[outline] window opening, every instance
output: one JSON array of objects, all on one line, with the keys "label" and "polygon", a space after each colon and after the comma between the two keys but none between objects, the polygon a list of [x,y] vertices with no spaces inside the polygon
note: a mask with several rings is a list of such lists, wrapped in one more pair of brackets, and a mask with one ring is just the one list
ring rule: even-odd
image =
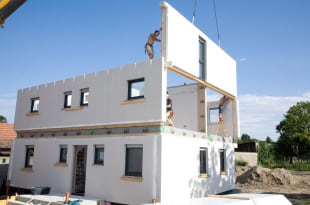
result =
[{"label": "window opening", "polygon": [[209,118],[209,123],[218,123],[219,121],[219,109],[218,107],[216,108],[210,108],[209,111],[209,116],[208,114]]},{"label": "window opening", "polygon": [[141,79],[137,79],[128,81],[128,100],[143,98],[144,98],[144,88],[145,84],[144,82],[144,78],[139,78]]},{"label": "window opening", "polygon": [[65,95],[64,102],[64,108],[71,108],[72,102],[72,93],[70,90],[69,92],[65,92],[64,97]]},{"label": "window opening", "polygon": [[34,146],[30,145],[27,145],[26,148],[26,155],[25,164],[25,168],[32,168],[33,164],[34,150]]},{"label": "window opening", "polygon": [[219,151],[220,157],[220,172],[225,172],[225,150],[224,149],[220,149]]},{"label": "window opening", "polygon": [[40,101],[39,97],[35,97],[37,98],[32,98],[31,101],[31,112],[39,112],[39,105]]},{"label": "window opening", "polygon": [[59,162],[62,163],[66,163],[67,161],[67,145],[60,145],[60,153]]},{"label": "window opening", "polygon": [[104,163],[104,145],[95,145],[94,161],[94,164],[98,164],[103,165]]},{"label": "window opening", "polygon": [[143,146],[141,145],[126,145],[126,153],[125,172],[125,176],[131,176],[142,177],[142,169],[143,151]]},{"label": "window opening", "polygon": [[200,38],[199,39],[199,78],[204,81],[205,81],[206,77],[205,74],[206,66],[205,59],[206,57],[205,52],[206,54],[205,50],[205,46],[206,42],[204,39]]},{"label": "window opening", "polygon": [[87,88],[83,89],[81,89],[81,95],[80,106],[88,106],[89,100],[89,89]]},{"label": "window opening", "polygon": [[201,147],[200,150],[200,174],[207,174],[207,162],[208,164],[207,157],[207,148],[205,147]]}]

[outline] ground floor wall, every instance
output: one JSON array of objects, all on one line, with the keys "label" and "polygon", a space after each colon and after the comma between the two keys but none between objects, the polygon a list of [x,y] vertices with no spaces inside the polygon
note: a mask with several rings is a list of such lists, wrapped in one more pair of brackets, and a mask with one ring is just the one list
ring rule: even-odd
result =
[{"label": "ground floor wall", "polygon": [[[114,202],[129,204],[140,204],[140,202],[150,202],[153,196],[153,184],[159,184],[154,182],[154,170],[158,169],[153,164],[154,147],[155,141],[158,140],[158,136],[127,136],[99,137],[81,136],[74,138],[60,138],[54,139],[50,138],[34,139],[17,139],[14,144],[14,154],[10,171],[11,186],[26,188],[42,186],[46,186],[51,187],[51,192],[61,193],[72,192],[74,181],[73,173],[74,161],[74,147],[78,145],[82,145],[87,147],[86,176],[85,191],[84,195],[90,197],[95,197]],[[142,177],[125,177],[126,144],[138,144],[143,146],[143,163]],[[95,145],[104,145],[104,162],[102,165],[94,164],[94,149]],[[32,161],[32,168],[25,168],[26,147],[30,145],[34,147],[34,153]],[[67,163],[59,163],[59,151],[61,145],[67,145]]]},{"label": "ground floor wall", "polygon": [[[193,198],[199,198],[208,196],[210,194],[215,194],[227,191],[234,188],[235,180],[234,157],[233,143],[214,142],[207,138],[206,139],[198,138],[191,138],[183,136],[167,135],[162,138],[162,161],[161,168],[162,172],[161,177],[161,202],[167,204],[173,204],[177,201],[186,201]],[[201,173],[201,150],[207,150],[206,169],[206,173]],[[220,155],[220,150],[224,151],[224,166],[222,172],[220,168],[221,159]]]},{"label": "ground floor wall", "polygon": [[[234,188],[233,144],[220,141],[213,141],[208,138],[203,139],[190,136],[184,136],[177,134],[167,134],[168,130],[162,133],[133,135],[127,134],[116,136],[108,136],[104,135],[48,138],[20,138],[15,141],[12,148],[13,152],[9,175],[11,186],[26,188],[42,186],[51,187],[51,192],[62,193],[68,192],[72,193],[75,181],[74,175],[76,158],[75,150],[78,145],[86,149],[85,184],[85,190],[84,195],[123,204],[133,204],[149,203],[153,200],[168,203],[180,199],[187,199],[206,196],[208,194],[214,194],[229,190]],[[142,165],[142,176],[126,176],[126,149],[127,145],[139,145],[143,148]],[[200,176],[200,160],[199,155],[201,147],[207,147],[207,174]],[[95,164],[95,150],[96,144],[104,147],[104,159],[102,164]],[[34,152],[31,161],[32,167],[25,167],[26,150],[27,146],[33,146]],[[225,171],[220,172],[220,164],[219,149],[225,150]],[[60,150],[65,144],[67,148],[66,163],[60,163]]]}]

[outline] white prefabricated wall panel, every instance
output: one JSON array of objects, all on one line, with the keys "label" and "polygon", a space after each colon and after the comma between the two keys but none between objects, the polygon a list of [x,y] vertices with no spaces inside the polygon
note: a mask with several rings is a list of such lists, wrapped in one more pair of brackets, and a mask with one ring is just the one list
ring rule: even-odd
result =
[{"label": "white prefabricated wall panel", "polygon": [[[185,137],[179,136],[167,135],[162,137],[162,162],[161,166],[162,170],[161,177],[161,202],[164,204],[176,204],[179,202],[186,201],[192,198],[206,197],[208,194],[224,192],[233,189],[235,185],[234,164],[234,151],[233,144],[229,143],[225,144],[221,142],[211,142],[206,139]],[[209,177],[205,178],[198,178],[200,170],[199,164],[200,156],[199,158],[200,147],[207,147],[208,151],[208,168],[207,170]],[[219,149],[225,149],[225,164],[227,175],[220,175],[220,162]]]},{"label": "white prefabricated wall panel", "polygon": [[173,119],[174,125],[179,128],[183,128],[198,131],[198,105],[197,98],[198,100],[197,91],[197,84],[190,84],[192,85],[180,86],[170,87],[168,88],[170,99],[171,97],[173,108],[175,115]]},{"label": "white prefabricated wall panel", "polygon": [[[110,201],[128,204],[139,204],[142,202],[149,202],[160,193],[159,187],[160,169],[160,136],[131,136],[97,137],[81,136],[78,138],[65,138],[51,139],[43,138],[37,139],[17,139],[15,143],[15,152],[11,166],[11,186],[28,188],[39,186],[47,186],[51,187],[51,191],[57,193],[64,193],[72,191],[71,186],[73,178],[74,150],[74,145],[87,145],[86,183],[85,188],[85,196],[100,198]],[[137,181],[123,180],[121,177],[125,175],[126,144],[141,144],[143,147],[143,160],[142,181]],[[23,170],[25,161],[26,145],[34,145],[34,154],[32,171]],[[94,165],[94,145],[104,145],[104,165]],[[57,165],[59,158],[59,145],[67,145],[68,149],[67,158],[67,166],[61,166]]]},{"label": "white prefabricated wall panel", "polygon": [[[74,159],[74,145],[87,145],[87,150],[86,179],[85,196],[101,198],[111,201],[128,204],[140,204],[140,202],[150,202],[152,198],[169,204],[178,201],[187,200],[191,198],[197,198],[234,189],[234,148],[232,143],[224,143],[220,141],[210,141],[206,139],[167,134],[162,135],[130,136],[116,136],[110,137],[98,136],[94,137],[86,136],[72,137],[52,138],[17,139],[14,144],[14,154],[12,158],[10,178],[12,186],[27,188],[37,186],[50,186],[52,192],[60,193],[71,192],[72,178]],[[141,144],[143,147],[143,160],[142,181],[128,181],[121,178],[125,172],[126,144]],[[208,178],[199,178],[199,155],[200,147],[206,147],[208,150]],[[26,145],[33,145],[34,149],[33,166],[32,171],[23,170],[25,161]],[[94,165],[94,145],[104,145],[104,166]],[[60,145],[67,145],[68,149],[67,158],[67,166],[61,166],[57,165],[59,158],[59,149]],[[219,149],[225,149],[225,167],[226,175],[220,175],[220,165]]]},{"label": "white prefabricated wall panel", "polygon": [[197,77],[199,77],[199,38],[205,40],[206,44],[206,54],[205,58],[206,66],[206,82],[229,93],[234,96],[237,96],[236,63],[234,59],[233,59],[219,47],[202,32],[177,11],[167,3],[162,3],[164,24],[163,47],[164,51],[163,52],[166,56],[166,61],[170,63],[174,66],[184,71]]},{"label": "white prefabricated wall panel", "polygon": [[[81,76],[23,89],[19,90],[18,93],[14,125],[16,130],[25,130],[64,127],[96,125],[101,125],[144,122],[165,121],[164,108],[163,107],[164,87],[161,85],[166,85],[165,70],[161,59],[156,59],[151,62],[147,61],[139,63],[102,71]],[[128,80],[140,79],[138,78],[144,78],[145,85],[144,96],[144,101],[137,103],[126,103],[128,95]],[[77,108],[77,110],[69,111],[64,111],[64,93],[68,91],[72,91],[72,108]],[[80,89],[89,88],[89,101],[88,105],[80,109]],[[31,98],[40,97],[40,105],[39,115],[30,115]]]}]

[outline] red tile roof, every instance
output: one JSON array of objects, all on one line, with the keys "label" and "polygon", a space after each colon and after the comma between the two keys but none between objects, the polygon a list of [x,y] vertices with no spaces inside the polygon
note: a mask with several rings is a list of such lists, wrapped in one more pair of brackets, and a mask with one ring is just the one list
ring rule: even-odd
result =
[{"label": "red tile roof", "polygon": [[6,123],[0,123],[0,140],[12,140],[16,138],[16,132],[14,130],[14,124]]}]

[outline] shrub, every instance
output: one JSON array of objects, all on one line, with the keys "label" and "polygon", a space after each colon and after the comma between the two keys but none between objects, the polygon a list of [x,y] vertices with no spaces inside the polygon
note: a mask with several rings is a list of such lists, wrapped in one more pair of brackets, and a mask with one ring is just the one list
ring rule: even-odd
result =
[{"label": "shrub", "polygon": [[235,160],[235,165],[238,166],[247,166],[248,164],[248,162],[244,160]]}]

